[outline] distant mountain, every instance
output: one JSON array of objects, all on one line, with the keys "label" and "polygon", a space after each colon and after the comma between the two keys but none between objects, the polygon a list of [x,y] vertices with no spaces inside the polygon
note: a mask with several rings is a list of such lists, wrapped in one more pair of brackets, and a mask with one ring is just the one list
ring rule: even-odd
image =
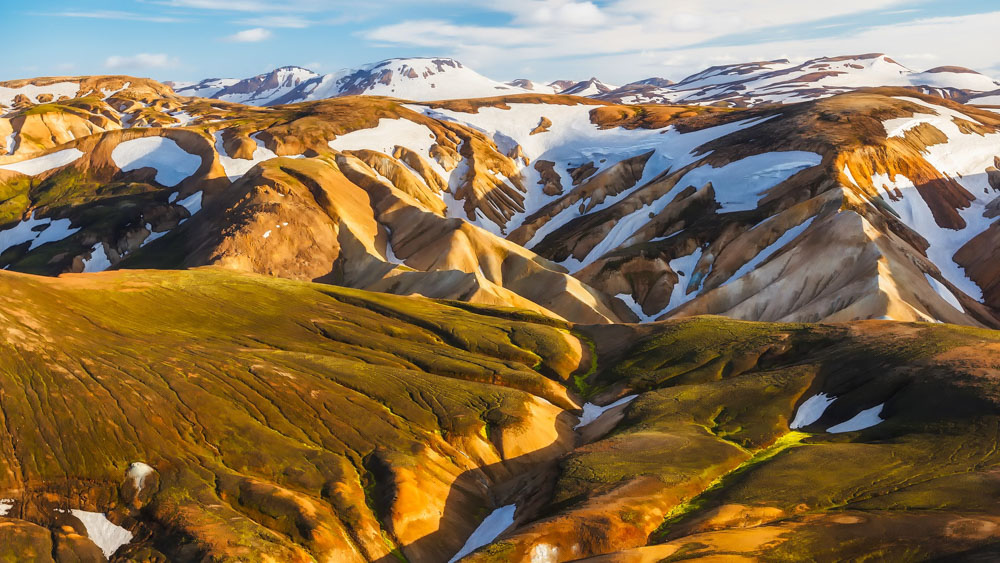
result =
[{"label": "distant mountain", "polygon": [[250,105],[270,105],[277,100],[282,99],[305,83],[318,79],[322,76],[305,68],[289,66],[277,69],[268,73],[241,80],[231,79],[208,79],[193,85],[174,89],[179,95],[214,98]]},{"label": "distant mountain", "polygon": [[588,80],[579,82],[559,92],[564,95],[573,95],[587,97],[593,97],[609,93],[618,87],[605,84],[597,78],[592,78]]},{"label": "distant mountain", "polygon": [[915,88],[923,92],[963,101],[975,92],[986,92],[1000,88],[1000,83],[970,69],[948,66],[935,68],[924,72],[914,72],[881,53],[813,59],[797,65],[783,59],[712,67],[688,77],[676,84],[653,88],[628,86],[597,96],[604,100],[625,103],[721,104],[744,107],[768,103],[790,103],[819,98],[866,87],[898,86]]},{"label": "distant mountain", "polygon": [[554,85],[556,83],[545,84],[526,79],[517,79],[505,83],[509,86],[533,92],[548,94],[557,94],[566,88]]},{"label": "distant mountain", "polygon": [[[243,80],[227,79],[211,79],[178,89],[177,94],[219,99],[251,105],[268,106],[353,95],[373,95],[393,97],[417,101],[425,101],[529,93],[536,90],[503,83],[484,77],[455,60],[446,58],[396,58],[324,75],[298,67],[284,67],[271,72]],[[542,93],[554,93],[543,88]]]}]

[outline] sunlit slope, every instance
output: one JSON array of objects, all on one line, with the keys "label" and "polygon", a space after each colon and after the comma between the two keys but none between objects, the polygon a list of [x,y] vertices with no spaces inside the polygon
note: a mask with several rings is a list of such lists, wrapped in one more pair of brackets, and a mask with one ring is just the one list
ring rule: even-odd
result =
[{"label": "sunlit slope", "polygon": [[[101,513],[133,534],[113,558],[309,561],[445,561],[459,550],[479,523],[496,509],[513,505],[513,524],[467,560],[560,561],[607,554],[621,560],[652,560],[682,553],[796,558],[807,552],[842,558],[881,548],[887,557],[945,555],[986,546],[996,538],[998,396],[1000,334],[984,329],[877,321],[835,325],[753,323],[710,317],[644,325],[572,325],[530,312],[381,294],[216,269],[184,271],[126,271],[45,278],[0,272],[0,407],[1,502],[0,544],[6,557],[51,556],[60,561],[94,557],[94,537],[68,509]],[[626,399],[600,416],[578,419],[584,402],[606,404]],[[149,464],[151,473],[137,473],[135,463]]]}]

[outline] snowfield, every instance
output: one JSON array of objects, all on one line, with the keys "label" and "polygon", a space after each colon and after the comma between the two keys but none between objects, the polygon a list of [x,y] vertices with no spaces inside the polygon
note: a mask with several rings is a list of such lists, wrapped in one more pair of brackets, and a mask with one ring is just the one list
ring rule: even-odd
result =
[{"label": "snowfield", "polygon": [[[71,219],[61,219],[54,221],[49,218],[36,219],[33,213],[30,219],[22,221],[10,229],[0,231],[0,254],[10,248],[31,241],[29,251],[47,243],[62,240],[78,231],[80,228],[71,228]],[[38,227],[46,227],[39,231]]]},{"label": "snowfield", "polygon": [[199,156],[184,151],[173,139],[157,136],[152,136],[121,142],[112,152],[112,160],[124,172],[146,168],[152,168],[156,170],[156,181],[167,187],[173,187],[192,175],[200,168],[202,160]]},{"label": "snowfield", "polygon": [[65,166],[81,158],[85,153],[82,152],[75,148],[71,148],[58,151],[30,159],[10,164],[0,165],[0,169],[18,172],[26,175],[33,176],[58,168]]},{"label": "snowfield", "polygon": [[0,86],[0,105],[10,107],[14,104],[14,99],[20,95],[25,96],[30,102],[38,104],[38,95],[49,94],[53,96],[53,100],[57,100],[63,97],[73,98],[77,96],[79,92],[79,84],[75,82],[62,82],[41,86],[37,86],[32,84],[28,84],[17,88],[12,88]]},{"label": "snowfield", "polygon": [[[218,131],[214,133],[215,141],[215,147],[222,165],[229,180],[234,181],[240,178],[256,165],[262,162],[279,157],[276,153],[266,148],[264,142],[257,138],[256,134],[250,137],[257,145],[251,159],[233,158],[228,155],[225,149],[223,141],[223,131]],[[287,156],[287,158],[304,158],[304,155]]]}]

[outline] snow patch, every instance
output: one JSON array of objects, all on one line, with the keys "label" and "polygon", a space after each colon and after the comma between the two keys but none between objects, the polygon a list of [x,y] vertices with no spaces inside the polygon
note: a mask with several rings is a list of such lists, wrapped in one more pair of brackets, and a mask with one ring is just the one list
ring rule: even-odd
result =
[{"label": "snow patch", "polygon": [[5,516],[9,513],[10,510],[14,507],[15,499],[4,498],[0,500],[0,517]]},{"label": "snow patch", "polygon": [[80,89],[78,83],[72,82],[61,82],[43,86],[39,86],[32,84],[28,84],[16,88],[12,88],[0,86],[0,105],[10,107],[13,105],[15,98],[19,95],[23,95],[31,102],[37,104],[39,95],[46,94],[51,94],[54,102],[58,100],[62,97],[72,98],[76,97]]},{"label": "snow patch", "polygon": [[126,478],[131,478],[136,489],[141,490],[147,477],[155,471],[151,466],[143,462],[133,462],[126,472]]},{"label": "snow patch", "polygon": [[709,165],[704,165],[690,171],[678,181],[677,186],[700,188],[711,181],[717,202],[722,206],[718,213],[750,210],[755,209],[760,196],[768,190],[786,180],[800,171],[820,164],[823,158],[817,153],[801,151],[781,151],[754,155],[716,168]]},{"label": "snow patch", "polygon": [[678,281],[673,288],[666,310],[668,311],[676,308],[696,297],[700,288],[700,279],[697,287],[691,288],[695,290],[688,293],[689,287],[693,279],[695,269],[702,255],[703,249],[699,246],[694,252],[686,256],[679,257],[672,260],[669,263],[670,268],[678,275]]},{"label": "snow patch", "polygon": [[956,296],[942,283],[928,274],[925,273],[924,275],[930,285],[938,295],[942,297],[947,303],[960,312],[965,313],[965,310]]},{"label": "snow patch", "polygon": [[34,212],[30,219],[21,222],[9,229],[0,232],[0,254],[10,248],[31,241],[29,251],[49,242],[61,240],[77,232],[80,228],[70,229],[71,219],[61,219],[54,221],[48,218],[35,219]]},{"label": "snow patch", "polygon": [[[978,198],[967,208],[957,210],[966,223],[966,228],[959,230],[942,228],[937,223],[930,208],[910,179],[900,174],[891,179],[885,174],[875,174],[872,178],[873,183],[883,196],[884,202],[895,211],[904,223],[922,236],[930,244],[926,255],[938,268],[946,279],[964,293],[982,303],[983,297],[981,288],[969,278],[962,267],[952,258],[963,245],[990,226],[992,220],[984,216],[986,202]],[[974,195],[982,192],[982,188],[976,189],[970,184],[974,181],[969,177],[962,178],[952,169],[935,165],[940,171],[947,173],[966,187]],[[983,183],[987,182],[983,173],[986,168],[985,164],[979,171]],[[895,199],[888,197],[885,192],[890,193]],[[992,155],[988,161],[992,166]]]},{"label": "snow patch", "polygon": [[785,231],[777,240],[760,251],[750,260],[742,266],[726,281],[722,284],[723,286],[734,280],[737,280],[755,269],[769,258],[775,253],[797,238],[811,225],[815,217],[811,217],[802,223]]},{"label": "snow patch", "polygon": [[108,258],[103,244],[99,242],[93,248],[91,252],[91,259],[84,259],[84,273],[102,272],[113,266]]},{"label": "snow patch", "polygon": [[[216,151],[218,152],[220,161],[230,181],[234,181],[244,175],[251,169],[258,164],[265,161],[280,157],[276,153],[268,149],[264,143],[255,134],[250,137],[257,145],[251,159],[233,158],[228,155],[225,149],[223,141],[223,131],[218,131],[214,133]],[[298,159],[304,158],[304,155],[299,154],[286,157]]]},{"label": "snow patch", "polygon": [[88,537],[101,549],[105,556],[110,559],[117,549],[131,541],[133,536],[130,531],[109,521],[104,513],[90,512],[71,508],[71,513],[84,524]]},{"label": "snow patch", "polygon": [[817,421],[831,404],[836,400],[836,397],[829,396],[824,393],[820,393],[811,397],[802,403],[797,410],[793,420],[789,426],[790,429],[795,430],[809,425]]},{"label": "snow patch", "polygon": [[0,169],[13,171],[32,176],[65,166],[77,160],[85,154],[74,147],[47,154],[42,156],[19,162],[5,165],[0,165]]},{"label": "snow patch", "polygon": [[176,204],[181,206],[188,210],[192,216],[200,211],[202,207],[202,200],[203,192],[199,191],[181,200],[176,202]]},{"label": "snow patch", "polygon": [[855,431],[865,429],[876,425],[883,421],[880,415],[884,407],[884,403],[868,409],[863,410],[849,420],[828,428],[827,432],[832,433],[841,433]]},{"label": "snow patch", "polygon": [[516,511],[516,504],[511,504],[496,509],[486,517],[470,536],[460,551],[450,559],[448,563],[454,563],[479,548],[490,543],[514,523],[514,515]]},{"label": "snow patch", "polygon": [[632,295],[627,293],[621,293],[614,296],[616,297],[624,302],[636,315],[639,319],[639,323],[646,323],[655,321],[655,316],[647,315],[643,312],[642,306],[638,304]]},{"label": "snow patch", "polygon": [[639,396],[637,395],[629,395],[618,400],[610,404],[603,406],[599,406],[588,402],[583,407],[583,413],[580,418],[578,424],[574,426],[574,430],[581,428],[588,425],[596,420],[607,411],[616,407],[627,404]]},{"label": "snow patch", "polygon": [[199,156],[184,151],[174,140],[165,137],[153,136],[125,141],[116,146],[112,152],[112,160],[124,172],[150,167],[156,170],[155,180],[162,185],[169,187],[175,186],[193,174],[200,168],[202,160]]}]

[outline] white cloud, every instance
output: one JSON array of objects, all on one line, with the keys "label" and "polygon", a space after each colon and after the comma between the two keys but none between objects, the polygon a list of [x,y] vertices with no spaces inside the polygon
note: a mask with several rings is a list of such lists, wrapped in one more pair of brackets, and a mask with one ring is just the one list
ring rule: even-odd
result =
[{"label": "white cloud", "polygon": [[517,22],[532,25],[555,25],[575,27],[581,27],[599,25],[606,21],[606,17],[594,3],[589,1],[582,2],[569,0],[544,0],[538,1],[530,0],[526,2],[509,2],[507,10],[515,13]]},{"label": "white cloud", "polygon": [[238,32],[225,38],[227,41],[236,42],[260,42],[271,38],[273,34],[270,30],[263,28],[253,28]]},{"label": "white cloud", "polygon": [[[383,45],[421,47],[454,57],[487,74],[506,79],[528,64],[540,69],[548,67],[562,78],[566,76],[586,77],[597,74],[610,81],[627,81],[655,75],[678,79],[713,64],[784,58],[797,59],[884,51],[906,65],[905,53],[919,53],[911,61],[918,68],[950,64],[985,70],[997,67],[997,50],[982,48],[983,37],[992,37],[1000,23],[1000,12],[881,25],[876,14],[914,3],[910,0],[842,0],[821,5],[797,0],[771,0],[765,3],[742,0],[688,0],[681,6],[661,0],[616,0],[598,5],[572,0],[508,0],[492,9],[510,15],[508,22],[497,25],[465,25],[445,20],[410,20],[382,26],[364,32],[364,36]],[[769,30],[776,28],[805,31],[827,24],[824,19],[850,17],[869,26],[848,26],[811,38],[778,41]],[[936,47],[928,58],[928,40]],[[561,25],[568,17],[574,25]],[[584,15],[573,19],[575,10]]]},{"label": "white cloud", "polygon": [[155,69],[172,68],[179,65],[179,61],[175,58],[171,57],[166,54],[157,54],[139,53],[141,54],[122,56],[117,55],[108,57],[105,61],[105,67],[112,70],[121,69]]}]

